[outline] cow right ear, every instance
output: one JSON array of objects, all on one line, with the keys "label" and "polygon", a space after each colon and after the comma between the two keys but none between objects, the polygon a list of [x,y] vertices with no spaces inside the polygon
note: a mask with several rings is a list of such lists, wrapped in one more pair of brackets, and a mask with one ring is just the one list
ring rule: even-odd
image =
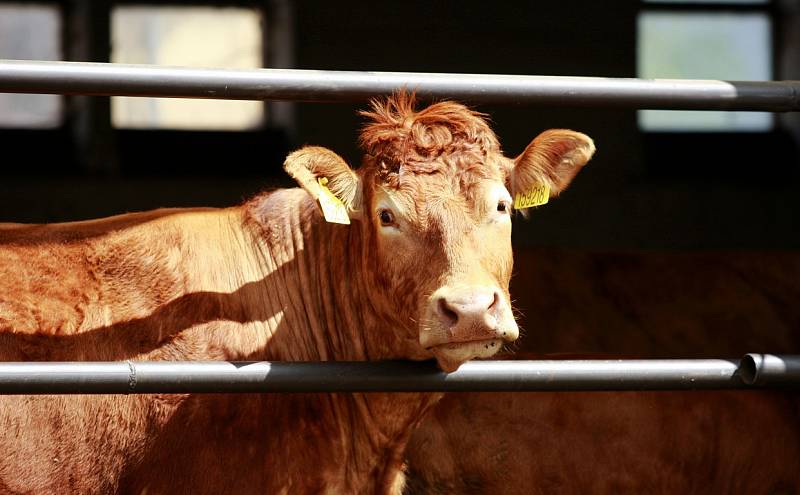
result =
[{"label": "cow right ear", "polygon": [[551,129],[542,133],[534,139],[514,162],[514,167],[509,179],[512,194],[523,193],[541,183],[549,187],[550,197],[554,197],[565,190],[575,176],[594,154],[595,146],[591,138],[584,134],[570,130],[558,129]]},{"label": "cow right ear", "polygon": [[551,129],[538,135],[514,161],[507,178],[507,186],[513,197],[515,208],[521,210],[525,216],[525,208],[546,203],[551,198],[556,196],[568,187],[573,178],[590,159],[596,150],[591,138],[579,132],[561,129]]},{"label": "cow right ear", "polygon": [[284,168],[288,174],[294,178],[302,188],[308,192],[319,206],[329,193],[336,197],[343,205],[350,219],[359,218],[362,207],[362,187],[360,178],[337,153],[324,147],[308,146],[291,153],[284,162]]}]

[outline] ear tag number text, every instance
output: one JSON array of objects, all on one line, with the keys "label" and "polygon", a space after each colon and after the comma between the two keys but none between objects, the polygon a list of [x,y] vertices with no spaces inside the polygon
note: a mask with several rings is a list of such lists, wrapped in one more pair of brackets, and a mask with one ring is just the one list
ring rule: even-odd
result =
[{"label": "ear tag number text", "polygon": [[539,184],[527,192],[523,193],[516,193],[514,200],[514,209],[523,209],[543,205],[548,202],[550,194],[550,189],[548,184]]}]

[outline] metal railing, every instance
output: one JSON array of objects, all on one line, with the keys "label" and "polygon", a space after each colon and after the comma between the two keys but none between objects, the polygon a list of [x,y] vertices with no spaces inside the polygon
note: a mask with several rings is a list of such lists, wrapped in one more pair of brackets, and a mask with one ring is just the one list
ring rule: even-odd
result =
[{"label": "metal railing", "polygon": [[738,361],[717,359],[477,361],[465,363],[454,373],[443,373],[431,362],[76,362],[0,363],[0,394],[118,394],[185,393],[322,392],[404,392],[610,390],[746,389],[759,388],[785,388],[800,383],[800,356],[782,356],[750,354]]},{"label": "metal railing", "polygon": [[[54,362],[0,363],[0,394],[88,394],[259,392],[326,392],[626,390],[785,388],[800,385],[800,357],[750,354],[739,360],[709,359],[630,360],[480,361],[465,363],[455,373],[443,373],[431,362]],[[542,76],[286,70],[282,69],[228,70],[68,62],[0,61],[0,92],[228,99],[328,101],[361,101],[402,88],[416,91],[420,96],[495,103],[694,110],[800,111],[800,81],[745,82],[702,80],[657,80]]]},{"label": "metal railing", "polygon": [[665,109],[770,111],[775,112],[800,111],[800,81],[743,81],[687,80],[470,74],[332,71],[284,69],[228,70],[97,63],[24,61],[0,61],[0,92],[84,95],[104,95],[223,99],[317,101],[361,101],[402,88],[414,90],[422,97],[449,98],[473,102],[562,106],[578,106]]}]

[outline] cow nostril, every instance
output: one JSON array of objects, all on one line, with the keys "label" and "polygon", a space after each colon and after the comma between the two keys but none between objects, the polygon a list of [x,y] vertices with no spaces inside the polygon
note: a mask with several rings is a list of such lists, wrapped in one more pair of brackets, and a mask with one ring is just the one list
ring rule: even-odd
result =
[{"label": "cow nostril", "polygon": [[487,311],[491,311],[496,308],[500,300],[500,297],[498,291],[494,291],[493,294],[493,299],[491,303],[487,308]]},{"label": "cow nostril", "polygon": [[438,311],[440,316],[448,326],[454,326],[458,321],[458,313],[450,308],[445,298],[440,298],[438,302]]}]

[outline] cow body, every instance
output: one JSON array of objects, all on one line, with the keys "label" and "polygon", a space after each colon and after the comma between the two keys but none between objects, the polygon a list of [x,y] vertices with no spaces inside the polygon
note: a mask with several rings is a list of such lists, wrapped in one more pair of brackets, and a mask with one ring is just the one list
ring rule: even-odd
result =
[{"label": "cow body", "polygon": [[[303,188],[264,193],[239,207],[224,209],[162,210],[86,222],[50,226],[0,225],[0,359],[8,361],[215,360],[352,361],[390,359],[434,359],[448,372],[470,358],[490,356],[519,335],[507,292],[511,271],[511,194],[546,187],[553,197],[562,191],[595,150],[589,137],[567,130],[545,131],[514,161],[503,156],[498,141],[481,115],[457,103],[441,102],[416,112],[413,96],[402,93],[373,104],[360,140],[366,153],[362,167],[355,172],[333,151],[309,146],[289,155],[284,166]],[[402,487],[402,452],[410,433],[439,394],[358,394],[158,395],[134,396],[20,396],[0,398],[0,493],[395,493]],[[326,222],[318,207],[337,203],[336,221],[353,221],[349,226]]]},{"label": "cow body", "polygon": [[[356,343],[352,330],[359,327],[391,337],[359,305],[362,287],[341,272],[354,269],[346,256],[351,230],[317,221],[315,206],[305,192],[296,190],[275,192],[244,207],[224,210],[169,210],[55,227],[3,226],[2,233],[2,288],[0,358],[6,361],[49,360],[301,360],[401,358],[386,349],[403,348],[377,339]],[[427,396],[270,394],[255,396],[199,395],[112,396],[13,396],[0,398],[0,479],[8,492],[140,493],[221,493],[232,489],[244,493],[314,492],[323,489],[338,493],[386,491],[395,480],[399,451],[412,423],[433,397]],[[255,215],[266,215],[271,223],[263,226]],[[252,232],[262,227],[271,231],[260,237]],[[273,245],[262,244],[262,239],[281,239]],[[324,293],[310,288],[327,287]]]},{"label": "cow body", "polygon": [[525,338],[520,340],[519,351],[537,353],[597,353],[655,358],[675,358],[740,357],[747,353],[800,354],[800,312],[796,303],[800,298],[800,254],[789,251],[737,251],[605,252],[557,249],[531,249],[526,251],[515,250],[515,275],[510,286],[518,308],[527,317],[524,323]]},{"label": "cow body", "polygon": [[[446,394],[415,432],[408,446],[408,495],[481,494],[635,494],[639,493],[688,494],[728,493],[768,494],[800,492],[800,428],[796,397],[782,392],[748,391],[663,391],[659,392],[479,393]],[[503,470],[492,468],[502,464]]]}]

